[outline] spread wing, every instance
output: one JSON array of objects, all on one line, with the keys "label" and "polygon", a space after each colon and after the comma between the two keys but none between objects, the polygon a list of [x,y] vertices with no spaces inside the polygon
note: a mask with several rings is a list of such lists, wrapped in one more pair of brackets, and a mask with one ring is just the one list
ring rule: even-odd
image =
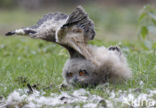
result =
[{"label": "spread wing", "polygon": [[45,15],[45,16],[38,21],[36,25],[33,25],[33,26],[15,30],[16,31],[9,32],[5,35],[7,36],[16,34],[17,35],[24,35],[29,36],[33,38],[38,38],[49,41],[55,42],[65,47],[69,52],[71,56],[72,57],[76,57],[78,56],[86,58],[91,58],[91,56],[88,49],[87,48],[87,42],[90,40],[94,39],[95,33],[94,29],[94,25],[90,18],[89,18],[87,14],[81,6],[78,6],[69,16],[65,14],[61,13],[54,13]]},{"label": "spread wing", "polygon": [[87,14],[81,6],[78,6],[69,16],[65,24],[62,25],[61,28],[57,31],[56,36],[56,40],[57,42],[67,46],[71,48],[76,52],[83,56],[84,58],[88,59],[92,58],[92,56],[89,50],[87,43],[90,40],[94,39],[95,36],[94,25],[90,18],[89,18]]},{"label": "spread wing", "polygon": [[93,21],[89,18],[87,13],[85,11],[81,6],[78,6],[72,13],[69,17],[65,24],[64,23],[63,27],[68,26],[75,25],[79,28],[83,30],[84,34],[85,37],[83,37],[87,40],[93,40],[95,35],[94,25]]},{"label": "spread wing", "polygon": [[68,16],[66,14],[60,13],[52,13],[45,15],[37,22],[38,23],[30,27],[20,28],[22,29],[17,29],[17,30],[6,33],[6,36],[17,35],[22,35],[29,36],[33,38],[38,38],[49,41],[54,41],[55,43],[55,34],[56,30],[66,22]]}]

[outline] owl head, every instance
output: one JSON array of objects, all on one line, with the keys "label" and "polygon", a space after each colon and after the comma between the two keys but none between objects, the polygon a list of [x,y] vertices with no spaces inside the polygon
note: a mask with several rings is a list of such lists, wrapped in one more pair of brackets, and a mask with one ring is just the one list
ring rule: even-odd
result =
[{"label": "owl head", "polygon": [[92,86],[96,85],[99,81],[99,77],[97,73],[95,72],[97,72],[96,67],[96,65],[95,65],[89,61],[85,59],[81,58],[74,58],[67,60],[67,61],[64,66],[63,72],[63,76],[67,84],[74,86],[81,86],[83,87]]}]

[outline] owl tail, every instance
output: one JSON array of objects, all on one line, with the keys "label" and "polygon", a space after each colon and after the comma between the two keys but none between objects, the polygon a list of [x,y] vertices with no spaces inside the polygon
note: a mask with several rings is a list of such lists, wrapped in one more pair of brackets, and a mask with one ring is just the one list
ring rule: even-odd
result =
[{"label": "owl tail", "polygon": [[37,32],[31,29],[27,28],[25,29],[18,29],[14,31],[8,32],[4,35],[6,36],[19,35],[28,35],[35,34]]}]

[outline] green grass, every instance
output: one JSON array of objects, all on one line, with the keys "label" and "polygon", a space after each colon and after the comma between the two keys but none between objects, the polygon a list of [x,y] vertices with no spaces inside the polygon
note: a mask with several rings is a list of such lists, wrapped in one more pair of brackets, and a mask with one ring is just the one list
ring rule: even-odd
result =
[{"label": "green grass", "polygon": [[[0,67],[1,65],[0,72],[0,81],[1,85],[0,90],[0,95],[5,95],[5,96],[13,90],[17,88],[20,88],[24,86],[23,83],[30,83],[31,85],[36,84],[42,87],[43,88],[48,87],[51,83],[54,87],[62,82],[62,78],[61,74],[62,68],[64,63],[67,58],[67,54],[65,50],[61,48],[61,47],[51,43],[47,43],[42,41],[37,40],[37,41],[29,39],[22,38],[18,39],[8,38],[4,38],[0,37],[1,42],[0,45]],[[27,81],[22,81],[25,80]],[[4,88],[6,87],[7,89]]]},{"label": "green grass", "polygon": [[[55,92],[60,92],[58,85],[62,83],[63,80],[62,75],[62,69],[65,62],[69,56],[67,51],[63,48],[53,43],[48,42],[40,40],[36,40],[28,38],[22,37],[3,37],[3,34],[0,38],[0,96],[6,96],[13,91],[19,88],[27,88],[26,84],[37,85],[38,90],[45,90],[48,96],[52,92],[57,93]],[[134,11],[124,10],[120,10],[121,14],[117,14],[118,10],[113,10],[105,11],[106,14],[102,16],[100,13],[95,13],[100,10],[93,11],[88,7],[87,10],[95,22],[97,31],[97,38],[99,35],[101,40],[97,39],[89,43],[99,46],[103,45],[107,47],[111,45],[119,45],[126,56],[130,67],[131,67],[133,74],[133,78],[127,82],[120,84],[110,84],[109,89],[117,91],[118,90],[127,90],[131,88],[140,88],[140,81],[144,81],[143,91],[147,89],[156,89],[156,50],[154,49],[148,50],[142,46],[142,42],[138,41],[106,41],[105,38],[107,38],[107,33],[105,28],[109,29],[108,31],[112,33],[121,33],[125,31],[122,28],[126,25],[136,28],[136,22],[137,16],[131,16]],[[40,18],[41,14],[42,13],[34,14],[34,18],[32,13],[26,14],[21,11],[12,11],[13,13],[5,11],[0,14],[0,27],[5,29],[3,32],[8,30],[14,26],[21,27],[21,25],[26,26],[36,22],[36,19]],[[102,90],[97,88],[85,88],[92,93],[107,98],[110,96]],[[62,90],[68,91],[79,88],[71,88]],[[52,87],[48,89],[44,89],[51,86],[52,84]],[[118,28],[117,31],[119,32],[115,32],[116,28]],[[132,37],[136,38],[136,34]],[[106,37],[101,37],[102,34]]]},{"label": "green grass", "polygon": [[[68,52],[63,48],[59,46],[52,43],[39,40],[30,39],[21,37],[0,37],[1,42],[0,45],[0,95],[6,96],[15,89],[20,88],[25,88],[27,83],[31,84],[32,85],[37,85],[39,89],[43,89],[52,85],[51,89],[47,90],[47,92],[55,92],[59,91],[59,87],[57,85],[61,84],[63,80],[62,75],[62,69],[64,64],[68,57]],[[117,85],[112,84],[111,83],[110,88],[116,90],[121,89],[126,90],[130,88],[136,88],[140,86],[139,84],[141,80],[142,81],[144,82],[144,89],[148,88],[153,89],[156,87],[156,64],[155,66],[156,60],[156,53],[154,50],[148,51],[144,50],[138,45],[135,46],[134,44],[126,42],[122,43],[119,43],[124,52],[127,57],[128,61],[133,73],[133,79],[123,84],[115,84]],[[105,44],[101,41],[92,41],[91,44],[103,45],[106,46],[118,44],[117,42],[105,42]],[[90,90],[94,93],[101,95],[105,95],[105,94],[93,88],[87,88]]]}]

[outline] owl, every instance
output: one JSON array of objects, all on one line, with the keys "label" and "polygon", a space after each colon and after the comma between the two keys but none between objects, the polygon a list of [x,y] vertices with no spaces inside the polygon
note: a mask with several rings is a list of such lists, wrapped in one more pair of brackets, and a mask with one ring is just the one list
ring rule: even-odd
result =
[{"label": "owl", "polygon": [[6,36],[20,35],[27,36],[32,38],[45,40],[51,42],[53,42],[62,46],[67,49],[70,55],[70,57],[66,62],[64,66],[62,74],[63,74],[64,82],[68,85],[74,86],[79,85],[83,87],[84,87],[101,84],[108,82],[118,82],[127,80],[131,78],[132,77],[132,73],[127,63],[126,58],[123,54],[119,47],[115,46],[110,46],[112,47],[107,48],[103,46],[99,47],[91,45],[88,44],[88,41],[93,40],[95,36],[94,24],[93,22],[85,11],[80,5],[73,10],[73,12],[69,15],[62,13],[56,12],[58,13],[50,13],[44,16],[36,24],[32,26],[19,29],[6,33]]},{"label": "owl", "polygon": [[93,61],[91,61],[87,59],[79,57],[72,58],[67,60],[64,66],[63,71],[63,76],[65,80],[65,84],[68,85],[76,86],[76,85],[84,87],[91,86],[95,86],[99,84],[103,84],[107,82],[116,83],[116,82],[121,83],[119,82],[125,81],[131,78],[132,76],[132,74],[130,68],[129,68],[125,57],[122,53],[119,47],[115,46],[112,46],[108,48],[103,47],[89,46],[90,53],[91,53],[93,57],[92,56]]}]

